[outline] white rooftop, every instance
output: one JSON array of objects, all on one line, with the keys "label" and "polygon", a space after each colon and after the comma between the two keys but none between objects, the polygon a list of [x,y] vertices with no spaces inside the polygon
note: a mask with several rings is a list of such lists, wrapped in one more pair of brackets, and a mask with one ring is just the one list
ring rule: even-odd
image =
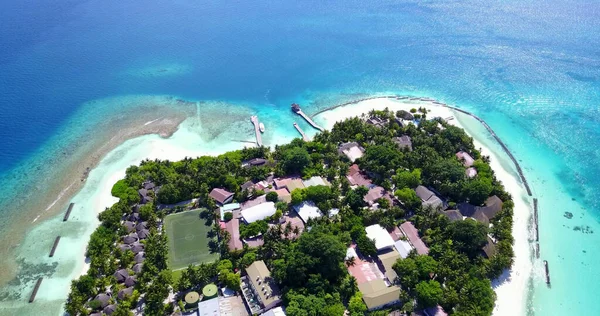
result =
[{"label": "white rooftop", "polygon": [[260,315],[263,316],[286,316],[285,312],[283,311],[282,307],[278,307],[271,309]]},{"label": "white rooftop", "polygon": [[220,217],[222,222],[224,219],[224,214],[230,212],[231,212],[234,210],[240,209],[241,205],[238,203],[230,203],[220,207]]},{"label": "white rooftop", "polygon": [[303,180],[303,183],[305,187],[315,186],[320,185],[327,185],[327,184],[323,178],[318,176],[314,176],[307,180]]},{"label": "white rooftop", "polygon": [[276,210],[274,202],[266,202],[248,208],[241,211],[242,216],[247,223],[251,223],[260,220],[262,220],[275,214]]},{"label": "white rooftop", "polygon": [[399,253],[400,255],[403,259],[407,258],[410,252],[413,249],[411,245],[406,241],[399,239],[401,240],[397,240],[394,245],[396,249]]},{"label": "white rooftop", "polygon": [[360,158],[363,156],[363,152],[358,146],[354,146],[347,149],[343,150],[343,153],[348,157],[351,162],[355,162],[355,160]]},{"label": "white rooftop", "polygon": [[358,256],[355,250],[356,249],[352,247],[348,247],[346,253],[345,260],[347,260],[351,258],[355,257],[357,258]]},{"label": "white rooftop", "polygon": [[377,224],[365,227],[366,233],[368,238],[375,240],[375,243],[377,250],[380,250],[393,247],[394,245],[394,241],[388,232],[384,228]]},{"label": "white rooftop", "polygon": [[306,223],[310,218],[317,218],[322,217],[322,215],[321,211],[317,208],[313,202],[309,201],[305,201],[300,204],[294,206],[294,210],[298,213],[299,217]]}]

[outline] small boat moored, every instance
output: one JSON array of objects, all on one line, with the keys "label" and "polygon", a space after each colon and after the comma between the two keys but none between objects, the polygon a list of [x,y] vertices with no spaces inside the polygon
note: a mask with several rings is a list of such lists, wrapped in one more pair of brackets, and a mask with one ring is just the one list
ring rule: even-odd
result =
[{"label": "small boat moored", "polygon": [[259,125],[259,129],[261,133],[264,133],[265,129],[265,127],[263,123],[261,122]]}]

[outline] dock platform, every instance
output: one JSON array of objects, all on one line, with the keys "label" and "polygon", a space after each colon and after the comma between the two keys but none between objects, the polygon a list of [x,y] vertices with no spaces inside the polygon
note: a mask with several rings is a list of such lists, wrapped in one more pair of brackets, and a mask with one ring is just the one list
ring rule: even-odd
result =
[{"label": "dock platform", "polygon": [[545,273],[546,283],[549,287],[551,284],[549,270],[548,264],[547,260],[544,260]]},{"label": "dock platform", "polygon": [[251,122],[253,123],[255,131],[256,138],[256,142],[259,147],[263,146],[261,134],[259,126],[258,116],[251,116]]},{"label": "dock platform", "polygon": [[322,132],[325,130],[325,129],[319,126],[309,117],[304,113],[302,111],[299,105],[295,103],[293,104],[292,105],[292,111],[303,118],[314,128]]},{"label": "dock platform", "polygon": [[63,221],[67,221],[74,206],[74,203],[70,203],[70,204],[67,210],[63,219]]},{"label": "dock platform", "polygon": [[61,237],[62,236],[57,236],[55,240],[52,248],[51,249],[51,253],[50,251],[49,257],[53,257],[56,250]]},{"label": "dock platform", "polygon": [[33,289],[33,291],[29,299],[29,303],[32,303],[34,301],[37,294],[39,288],[43,279],[44,278],[39,278],[36,283]]},{"label": "dock platform", "polygon": [[294,122],[293,124],[294,126],[301,135],[303,140],[306,142],[310,141],[310,140],[305,134],[302,129],[298,126],[298,124]]}]

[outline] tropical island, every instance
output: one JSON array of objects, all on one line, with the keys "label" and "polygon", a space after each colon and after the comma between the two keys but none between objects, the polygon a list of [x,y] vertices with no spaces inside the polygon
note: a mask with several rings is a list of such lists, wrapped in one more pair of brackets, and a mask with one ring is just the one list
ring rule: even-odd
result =
[{"label": "tropical island", "polygon": [[318,134],[310,142],[299,139],[271,150],[267,147],[249,148],[212,157],[187,158],[177,162],[148,160],[127,170],[125,179],[118,181],[111,192],[120,200],[99,215],[101,224],[92,235],[86,253],[90,263],[86,274],[73,282],[65,310],[72,315],[172,315],[198,309],[198,315],[224,307],[247,314],[292,315],[388,315],[392,313],[426,315],[491,315],[496,297],[491,285],[513,262],[513,200],[496,178],[487,157],[482,155],[464,131],[440,118],[429,118],[427,109],[421,108],[408,111],[377,111],[336,123],[332,129]]}]

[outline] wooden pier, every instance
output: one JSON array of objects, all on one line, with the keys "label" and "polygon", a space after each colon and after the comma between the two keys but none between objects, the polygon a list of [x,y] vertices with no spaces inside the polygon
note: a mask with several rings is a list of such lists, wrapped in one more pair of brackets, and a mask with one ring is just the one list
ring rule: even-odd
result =
[{"label": "wooden pier", "polygon": [[70,203],[70,204],[67,210],[63,219],[63,221],[67,221],[74,206],[74,203]]},{"label": "wooden pier", "polygon": [[295,103],[293,104],[292,105],[292,111],[298,115],[302,117],[314,128],[322,132],[325,130],[325,129],[317,125],[312,119],[302,112],[299,105]]},{"label": "wooden pier", "polygon": [[32,303],[34,301],[37,294],[39,288],[43,279],[44,278],[39,278],[36,283],[33,289],[33,291],[29,299],[29,303]]},{"label": "wooden pier", "polygon": [[261,134],[259,126],[258,116],[251,116],[251,122],[253,123],[255,131],[256,138],[256,142],[259,147],[263,146]]},{"label": "wooden pier", "polygon": [[51,249],[51,253],[50,251],[49,257],[53,257],[57,247],[60,240],[61,236],[57,236],[54,243],[52,248]]},{"label": "wooden pier", "polygon": [[302,129],[298,126],[298,124],[294,122],[293,124],[296,129],[301,135],[303,140],[306,142],[310,141],[310,140],[305,134]]}]

